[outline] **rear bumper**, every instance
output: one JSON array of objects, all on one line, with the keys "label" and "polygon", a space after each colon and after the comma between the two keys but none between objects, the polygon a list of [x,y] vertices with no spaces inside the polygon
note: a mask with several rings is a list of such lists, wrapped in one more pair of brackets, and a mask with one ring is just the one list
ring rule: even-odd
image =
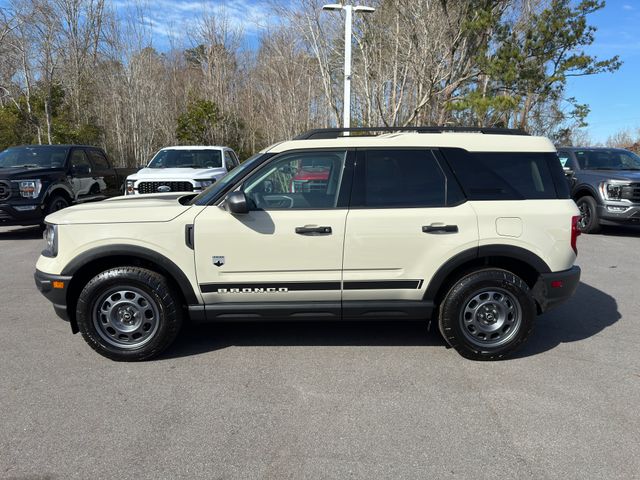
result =
[{"label": "rear bumper", "polygon": [[36,287],[48,300],[52,302],[55,313],[62,319],[66,321],[70,321],[66,300],[68,287],[72,276],[55,275],[49,274],[36,270],[34,276]]},{"label": "rear bumper", "polygon": [[533,288],[532,292],[535,299],[540,308],[541,313],[545,312],[570,298],[574,293],[579,283],[581,271],[578,266],[574,266],[570,269],[564,271],[541,274]]},{"label": "rear bumper", "polygon": [[[32,205],[35,207],[31,210],[23,211],[16,210],[12,204],[0,204],[0,226],[21,226],[38,225],[44,222],[44,217],[42,209],[40,205]],[[26,207],[29,205],[18,205],[21,207]]]}]

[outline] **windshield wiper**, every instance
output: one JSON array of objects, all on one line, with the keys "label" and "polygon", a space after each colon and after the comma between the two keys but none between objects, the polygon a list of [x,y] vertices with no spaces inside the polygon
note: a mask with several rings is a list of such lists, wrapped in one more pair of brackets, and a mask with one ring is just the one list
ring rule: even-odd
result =
[{"label": "windshield wiper", "polygon": [[37,164],[26,164],[17,166],[19,168],[37,168],[41,166]]}]

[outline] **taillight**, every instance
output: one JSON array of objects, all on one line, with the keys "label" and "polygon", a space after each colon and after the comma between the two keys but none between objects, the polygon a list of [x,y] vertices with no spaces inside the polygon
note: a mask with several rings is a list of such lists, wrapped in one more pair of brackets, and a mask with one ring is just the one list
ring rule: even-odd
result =
[{"label": "taillight", "polygon": [[578,228],[578,224],[581,217],[579,216],[573,216],[571,220],[571,246],[577,256],[578,251],[577,250],[577,238],[581,233],[580,229]]}]

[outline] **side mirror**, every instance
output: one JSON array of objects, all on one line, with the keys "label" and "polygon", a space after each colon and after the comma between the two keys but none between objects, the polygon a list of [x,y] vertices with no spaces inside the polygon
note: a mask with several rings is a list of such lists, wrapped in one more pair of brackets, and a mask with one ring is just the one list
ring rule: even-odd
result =
[{"label": "side mirror", "polygon": [[286,175],[292,175],[296,173],[296,171],[289,165],[286,165],[278,167],[278,171]]},{"label": "side mirror", "polygon": [[71,167],[71,173],[75,175],[87,175],[91,173],[91,168],[89,165],[83,164],[79,164],[81,165],[76,165]]},{"label": "side mirror", "polygon": [[229,211],[233,214],[245,214],[249,213],[249,209],[246,196],[243,191],[236,191],[229,194],[226,198],[226,204]]}]

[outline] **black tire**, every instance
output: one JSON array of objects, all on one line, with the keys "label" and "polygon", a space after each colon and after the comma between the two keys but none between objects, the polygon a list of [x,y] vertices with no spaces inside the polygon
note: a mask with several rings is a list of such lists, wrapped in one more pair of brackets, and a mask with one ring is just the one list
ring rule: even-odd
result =
[{"label": "black tire", "polygon": [[497,360],[505,358],[516,350],[528,337],[532,331],[536,314],[536,306],[527,284],[515,274],[502,269],[486,269],[466,274],[450,289],[440,306],[439,323],[440,332],[450,346],[456,349],[463,357],[474,360]]},{"label": "black tire", "polygon": [[578,223],[578,227],[582,233],[586,233],[590,234],[599,233],[601,229],[600,221],[598,213],[596,200],[592,197],[587,195],[587,196],[580,197],[576,203],[580,211],[580,219]]},{"label": "black tire", "polygon": [[69,206],[69,202],[64,196],[60,195],[54,195],[48,200],[47,205],[45,211],[45,216],[68,207]]},{"label": "black tire", "polygon": [[153,271],[136,267],[118,267],[100,273],[88,282],[79,296],[76,312],[76,318],[79,329],[86,342],[101,355],[116,361],[138,361],[150,359],[160,354],[174,341],[180,330],[182,323],[181,303],[164,276]]}]

